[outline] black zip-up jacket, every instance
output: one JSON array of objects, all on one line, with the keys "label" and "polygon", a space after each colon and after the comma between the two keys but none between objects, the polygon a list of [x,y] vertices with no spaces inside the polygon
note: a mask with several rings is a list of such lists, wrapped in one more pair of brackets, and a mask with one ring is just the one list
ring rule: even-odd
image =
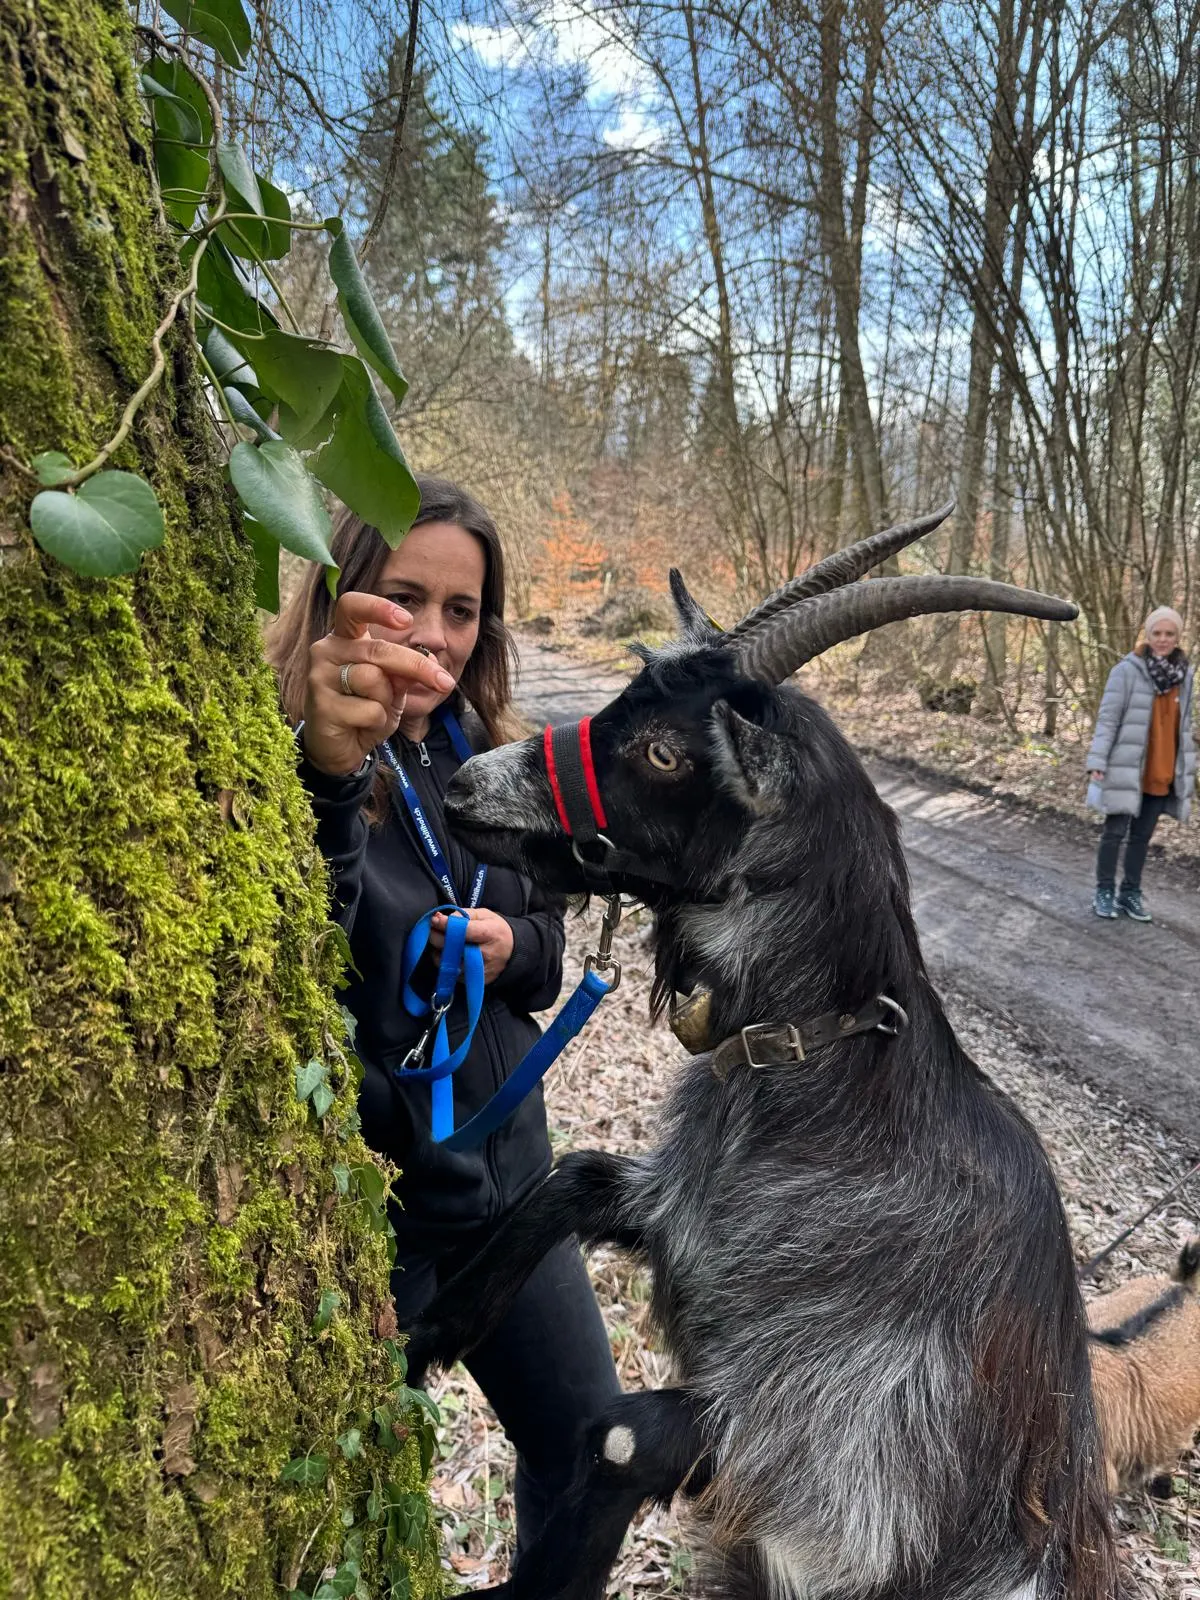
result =
[{"label": "black zip-up jacket", "polygon": [[[451,1154],[430,1139],[430,1084],[397,1084],[390,1073],[420,1036],[426,1020],[411,1018],[402,1004],[402,953],[410,927],[444,898],[396,783],[386,820],[371,827],[362,811],[376,776],[373,765],[362,777],[330,778],[302,758],[299,769],[317,818],[317,844],[333,872],[335,916],[347,935],[357,972],[343,998],[357,1021],[356,1049],[365,1067],[359,1107],[367,1144],[395,1161],[403,1173],[396,1190],[403,1211],[395,1220],[401,1248],[435,1251],[453,1245],[464,1232],[491,1223],[521,1198],[549,1169],[550,1151],[541,1089],[529,1094],[512,1118],[475,1150]],[[453,1078],[456,1126],[484,1105],[540,1035],[530,1013],[552,1005],[561,987],[564,934],[561,903],[550,901],[515,871],[492,867],[480,903],[506,917],[514,933],[513,954],[503,973],[487,989],[474,1044]],[[468,892],[476,863],[448,834],[441,802],[459,762],[444,727],[436,721],[425,746],[430,765],[422,765],[420,748],[398,737],[394,744],[445,854],[460,897]],[[465,1033],[466,1014],[461,986],[447,1019],[452,1049]],[[468,714],[460,720],[474,749],[487,748],[478,720]],[[424,995],[432,989],[433,966],[428,954],[413,984]]]}]

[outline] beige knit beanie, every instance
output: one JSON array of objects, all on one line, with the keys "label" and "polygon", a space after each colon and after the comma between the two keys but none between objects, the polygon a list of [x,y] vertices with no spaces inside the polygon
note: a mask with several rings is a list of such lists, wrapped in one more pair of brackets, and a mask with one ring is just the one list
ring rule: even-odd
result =
[{"label": "beige knit beanie", "polygon": [[1174,624],[1181,639],[1182,638],[1183,624],[1181,616],[1174,608],[1164,605],[1153,610],[1147,617],[1143,627],[1143,637],[1148,639],[1151,629],[1158,623],[1162,621],[1169,621]]}]

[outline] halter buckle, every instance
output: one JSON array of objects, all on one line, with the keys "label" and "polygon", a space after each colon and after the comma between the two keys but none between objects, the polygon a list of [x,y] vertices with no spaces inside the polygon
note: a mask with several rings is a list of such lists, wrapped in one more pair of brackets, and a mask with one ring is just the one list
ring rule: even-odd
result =
[{"label": "halter buckle", "polygon": [[747,1025],[740,1030],[747,1065],[753,1068],[761,1068],[782,1064],[776,1056],[769,1060],[755,1060],[753,1045],[758,1039],[770,1050],[777,1051],[781,1049],[797,1063],[805,1060],[805,1051],[799,1030],[792,1024],[761,1023]]}]

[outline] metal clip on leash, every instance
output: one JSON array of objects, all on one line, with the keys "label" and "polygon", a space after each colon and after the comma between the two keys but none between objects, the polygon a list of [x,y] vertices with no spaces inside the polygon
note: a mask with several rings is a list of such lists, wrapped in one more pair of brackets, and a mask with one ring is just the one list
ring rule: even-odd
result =
[{"label": "metal clip on leash", "polygon": [[614,993],[621,984],[622,965],[611,956],[613,937],[622,917],[623,909],[621,896],[616,894],[607,897],[596,951],[587,954],[584,970],[585,975],[594,971],[603,976],[611,975],[608,985],[608,994]]},{"label": "metal clip on leash", "polygon": [[426,1056],[439,1025],[452,1004],[452,1000],[440,1006],[434,1004],[431,1011],[430,1021],[416,1042],[403,1059],[398,1070],[402,1072],[409,1070],[418,1070],[424,1068]]}]

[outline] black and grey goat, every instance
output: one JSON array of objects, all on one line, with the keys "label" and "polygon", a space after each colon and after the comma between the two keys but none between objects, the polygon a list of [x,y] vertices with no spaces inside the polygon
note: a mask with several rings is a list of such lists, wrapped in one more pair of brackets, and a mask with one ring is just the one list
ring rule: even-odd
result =
[{"label": "black and grey goat", "polygon": [[596,889],[594,861],[657,912],[656,1003],[692,989],[707,991],[709,1048],[685,1065],[665,1111],[660,1146],[645,1158],[568,1154],[411,1332],[412,1365],[452,1361],[495,1324],[515,1290],[555,1241],[612,1242],[649,1260],[655,1317],[675,1364],[677,1388],[621,1397],[582,1444],[577,1484],[501,1593],[516,1600],[596,1600],[638,1505],[685,1490],[711,1549],[704,1592],[731,1600],[1111,1600],[1115,1566],[1090,1380],[1086,1326],[1060,1201],[1043,1147],[1021,1114],[961,1050],[922,964],[896,821],[830,718],[809,697],[779,684],[829,645],[903,616],[980,607],[1069,621],[1074,606],[999,584],[950,577],[853,580],[940,521],[944,512],[843,551],[769,599],[729,634],[718,633],[672,575],[684,638],[652,654],[632,684],[590,723],[590,740],[609,836],[584,847],[564,835],[538,738],[483,754],[462,768],[446,800],[451,827],[482,860],[513,865],[557,892]]}]

